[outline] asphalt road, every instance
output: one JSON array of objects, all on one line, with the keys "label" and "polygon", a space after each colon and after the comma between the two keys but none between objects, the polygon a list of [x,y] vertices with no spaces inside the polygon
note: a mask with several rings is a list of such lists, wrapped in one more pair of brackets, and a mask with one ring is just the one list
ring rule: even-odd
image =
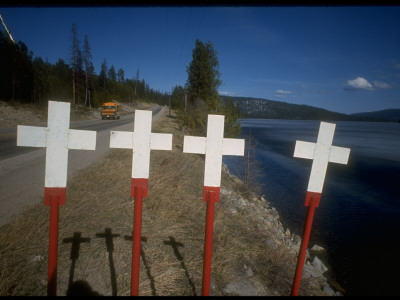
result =
[{"label": "asphalt road", "polygon": [[[10,128],[0,129],[0,226],[4,225],[11,221],[12,216],[18,213],[26,205],[43,202],[44,189],[45,155],[46,151],[45,148],[28,147],[16,147],[16,128]],[[109,142],[110,130],[133,131],[134,114],[124,116],[118,120],[94,120],[71,122],[70,129],[92,130],[97,132],[96,139],[96,150],[69,150],[68,159],[68,179],[75,174],[78,170],[82,169],[103,158],[110,151]],[[163,107],[155,107],[153,110],[153,122],[163,113]]]}]

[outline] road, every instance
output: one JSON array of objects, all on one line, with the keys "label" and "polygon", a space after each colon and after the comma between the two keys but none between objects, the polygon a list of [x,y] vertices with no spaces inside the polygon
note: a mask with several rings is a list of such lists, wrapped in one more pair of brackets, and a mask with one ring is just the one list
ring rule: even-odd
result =
[{"label": "road", "polygon": [[[43,202],[44,186],[45,158],[46,148],[24,147],[16,147],[16,128],[10,128],[0,129],[0,226],[9,223],[14,215],[20,212],[23,207],[27,205]],[[124,116],[118,120],[94,120],[71,122],[70,129],[92,130],[97,132],[95,151],[85,150],[69,150],[68,159],[68,180],[80,170],[103,158],[110,151],[109,142],[110,130],[133,131],[134,114]],[[152,109],[153,111],[153,123],[164,111],[163,107],[156,107]]]}]

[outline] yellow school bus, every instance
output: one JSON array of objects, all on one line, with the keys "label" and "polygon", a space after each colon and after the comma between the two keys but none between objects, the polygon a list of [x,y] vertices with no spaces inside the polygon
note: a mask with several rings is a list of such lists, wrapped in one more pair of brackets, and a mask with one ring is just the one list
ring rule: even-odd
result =
[{"label": "yellow school bus", "polygon": [[111,102],[106,102],[101,105],[101,117],[103,120],[106,119],[120,119],[121,117],[121,113],[119,110],[119,106],[117,103]]}]

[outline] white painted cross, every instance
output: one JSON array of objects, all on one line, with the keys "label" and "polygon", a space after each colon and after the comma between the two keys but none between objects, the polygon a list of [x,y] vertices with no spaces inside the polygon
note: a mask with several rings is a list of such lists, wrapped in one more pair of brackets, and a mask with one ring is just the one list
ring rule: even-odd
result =
[{"label": "white painted cross", "polygon": [[75,130],[69,129],[70,117],[70,103],[64,102],[48,101],[48,127],[25,126],[17,125],[17,146],[46,147],[45,185],[45,187],[66,187],[67,178],[68,154],[68,149],[91,150],[95,150],[96,144],[96,131]]},{"label": "white painted cross", "polygon": [[309,159],[313,159],[313,162],[307,192],[322,193],[323,186],[327,169],[328,162],[347,164],[350,152],[350,148],[345,148],[332,146],[332,143],[336,124],[321,122],[317,140],[317,143],[300,141],[296,141],[294,157],[297,157]]},{"label": "white painted cross", "polygon": [[152,111],[136,110],[135,113],[134,128],[134,132],[120,131],[111,131],[110,136],[110,148],[114,148],[133,149],[132,164],[132,179],[149,179],[150,150],[172,150],[172,134],[154,133],[151,132],[152,120]]},{"label": "white painted cross", "polygon": [[188,153],[205,154],[205,161],[204,184],[205,187],[220,187],[222,162],[222,155],[227,155],[244,156],[244,139],[223,138],[224,132],[224,115],[208,115],[207,132],[207,137],[184,136],[184,143],[183,152]]},{"label": "white painted cross", "polygon": [[321,122],[317,140],[317,142],[315,143],[300,141],[296,141],[294,156],[313,160],[309,182],[306,195],[305,204],[308,208],[302,241],[300,246],[298,260],[295,272],[291,295],[297,297],[299,288],[307,250],[314,214],[315,208],[319,206],[322,191],[327,169],[328,163],[331,162],[343,164],[347,164],[350,152],[350,148],[337,147],[332,145],[335,128],[336,124]]}]

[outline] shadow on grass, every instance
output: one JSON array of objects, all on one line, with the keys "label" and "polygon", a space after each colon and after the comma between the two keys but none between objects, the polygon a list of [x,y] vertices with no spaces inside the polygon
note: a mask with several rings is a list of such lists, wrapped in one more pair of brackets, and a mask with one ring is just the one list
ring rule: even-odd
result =
[{"label": "shadow on grass", "polygon": [[65,243],[71,243],[71,254],[70,252],[71,265],[68,283],[67,296],[99,296],[100,294],[92,290],[91,286],[87,282],[83,280],[73,281],[76,261],[79,257],[80,245],[81,243],[90,242],[90,238],[81,238],[82,232],[74,232],[73,236],[69,238],[64,238],[62,242]]},{"label": "shadow on grass", "polygon": [[188,280],[194,296],[196,296],[196,292],[194,284],[192,280],[184,263],[183,257],[182,256],[179,251],[179,248],[177,247],[184,247],[184,245],[183,244],[178,242],[171,236],[169,236],[169,240],[168,241],[164,241],[162,242],[166,245],[170,245],[172,248],[177,259],[180,261],[182,268],[185,272],[185,274]]},{"label": "shadow on grass", "polygon": [[101,238],[105,238],[106,245],[109,256],[110,274],[111,278],[112,296],[117,296],[117,284],[115,268],[113,258],[113,254],[112,254],[114,250],[113,239],[120,236],[119,234],[112,234],[112,229],[110,228],[105,228],[105,232],[103,233],[96,233],[96,237]]},{"label": "shadow on grass", "polygon": [[[140,248],[140,252],[144,265],[146,269],[147,276],[149,279],[152,292],[152,296],[156,296],[155,281],[152,275],[151,274],[150,267],[147,262],[144,251],[143,250],[141,246]],[[134,237],[126,235],[125,234],[124,239],[127,240],[132,241]],[[141,238],[142,243],[143,242],[147,242],[147,238],[143,236]]]}]

